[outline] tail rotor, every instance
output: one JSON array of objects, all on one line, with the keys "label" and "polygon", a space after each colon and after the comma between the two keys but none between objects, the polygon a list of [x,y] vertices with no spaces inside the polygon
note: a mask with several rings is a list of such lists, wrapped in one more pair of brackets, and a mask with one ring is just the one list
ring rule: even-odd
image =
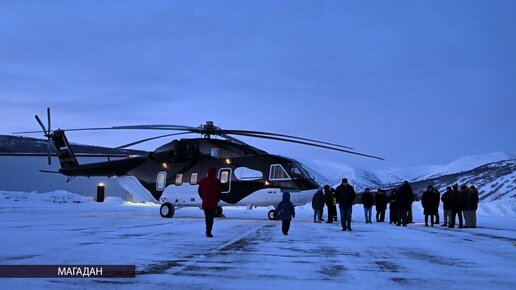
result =
[{"label": "tail rotor", "polygon": [[51,154],[53,150],[52,137],[51,125],[51,121],[50,108],[47,108],[47,109],[48,131],[41,120],[38,115],[35,115],[35,118],[38,123],[41,127],[44,134],[47,139],[47,144],[48,160],[48,164],[51,165]]}]

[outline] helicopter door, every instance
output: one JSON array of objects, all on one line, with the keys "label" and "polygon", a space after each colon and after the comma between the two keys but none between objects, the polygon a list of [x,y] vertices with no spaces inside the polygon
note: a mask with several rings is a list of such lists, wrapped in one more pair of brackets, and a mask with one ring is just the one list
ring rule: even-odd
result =
[{"label": "helicopter door", "polygon": [[230,168],[223,168],[219,170],[219,180],[221,181],[222,187],[222,193],[226,193],[230,192],[231,188],[231,177],[232,169]]}]

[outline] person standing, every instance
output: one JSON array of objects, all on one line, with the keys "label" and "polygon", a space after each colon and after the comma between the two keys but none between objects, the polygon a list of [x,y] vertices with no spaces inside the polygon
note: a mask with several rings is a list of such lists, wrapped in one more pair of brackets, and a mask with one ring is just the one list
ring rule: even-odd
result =
[{"label": "person standing", "polygon": [[476,212],[478,208],[479,199],[479,195],[478,191],[476,187],[472,185],[471,187],[470,185],[471,199],[471,226],[472,228],[476,228],[477,224],[477,219]]},{"label": "person standing", "polygon": [[471,217],[470,219],[471,213],[472,203],[471,196],[469,188],[464,183],[461,187],[462,201],[462,208],[464,219],[464,227],[466,228],[470,228],[471,226]]},{"label": "person standing", "polygon": [[372,193],[371,193],[369,188],[366,188],[365,191],[362,196],[361,200],[364,208],[365,222],[366,223],[372,223],[371,219],[372,213],[372,208],[374,201],[374,199]]},{"label": "person standing", "polygon": [[406,227],[409,222],[409,213],[411,209],[412,205],[412,203],[414,200],[414,195],[411,187],[408,181],[404,181],[398,192],[398,198],[400,213],[400,218],[398,222],[397,226],[400,226],[402,223],[404,227],[405,225]]},{"label": "person standing", "polygon": [[341,221],[342,231],[351,230],[352,207],[356,196],[355,190],[354,190],[353,186],[349,185],[347,178],[343,178],[341,183],[336,189],[336,194],[337,200],[339,204],[339,208],[341,217]]},{"label": "person standing", "polygon": [[279,213],[280,218],[282,221],[282,233],[287,236],[290,228],[291,220],[296,217],[295,216],[295,209],[291,201],[290,200],[290,193],[286,192],[283,193],[282,201],[278,204],[277,209]]},{"label": "person standing", "polygon": [[463,224],[462,203],[462,195],[460,191],[459,192],[459,188],[458,184],[454,184],[452,187],[451,198],[450,197],[452,208],[452,212],[450,221],[449,228],[454,228],[455,226],[455,217],[458,216],[459,222],[459,228],[463,228]]},{"label": "person standing", "polygon": [[322,189],[319,189],[314,195],[312,201],[312,207],[314,211],[314,215],[313,222],[316,223],[321,223],[322,212],[324,207],[325,202],[325,198]]},{"label": "person standing", "polygon": [[390,214],[389,216],[390,220],[390,224],[395,223],[393,224],[397,224],[399,219],[399,208],[397,200],[397,193],[398,193],[397,189],[393,189],[391,192],[391,194],[389,196],[389,206]]},{"label": "person standing", "polygon": [[216,214],[218,207],[218,203],[221,198],[221,184],[220,180],[216,176],[216,169],[213,165],[208,168],[208,172],[207,176],[200,180],[198,189],[198,193],[202,201],[202,208],[205,214],[206,234],[207,237],[212,238],[212,230],[214,222],[214,218]]},{"label": "person standing", "polygon": [[385,213],[388,201],[388,199],[386,195],[384,190],[380,189],[378,189],[378,191],[376,195],[375,194],[376,214],[376,221],[379,222],[385,222]]},{"label": "person standing", "polygon": [[442,225],[440,226],[449,226],[451,223],[452,206],[451,199],[452,191],[452,187],[448,186],[445,193],[441,196],[441,200],[443,204],[443,215],[444,221]]},{"label": "person standing", "polygon": [[333,203],[334,201],[333,194],[329,185],[325,185],[324,188],[324,195],[325,203],[327,207],[327,212],[328,214],[327,219],[327,223],[333,223],[334,215],[336,215],[336,212],[334,212],[334,207]]},{"label": "person standing", "polygon": [[436,205],[437,201],[436,200],[436,196],[433,187],[431,185],[427,187],[427,189],[423,194],[421,200],[422,207],[424,208],[425,224],[425,226],[429,226],[428,223],[428,218],[430,217],[432,228],[434,225],[435,217],[435,213],[437,209]]}]

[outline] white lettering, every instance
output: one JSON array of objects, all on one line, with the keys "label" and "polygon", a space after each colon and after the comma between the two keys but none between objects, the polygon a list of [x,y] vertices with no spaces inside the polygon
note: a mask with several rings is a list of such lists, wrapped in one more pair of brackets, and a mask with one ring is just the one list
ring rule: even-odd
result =
[{"label": "white lettering", "polygon": [[102,276],[103,274],[103,268],[101,267],[97,267],[96,270],[96,275],[98,276]]},{"label": "white lettering", "polygon": [[97,276],[102,276],[103,274],[103,267],[58,267],[57,272],[58,276],[80,276],[84,277]]},{"label": "white lettering", "polygon": [[58,276],[65,276],[66,274],[66,267],[58,267]]}]

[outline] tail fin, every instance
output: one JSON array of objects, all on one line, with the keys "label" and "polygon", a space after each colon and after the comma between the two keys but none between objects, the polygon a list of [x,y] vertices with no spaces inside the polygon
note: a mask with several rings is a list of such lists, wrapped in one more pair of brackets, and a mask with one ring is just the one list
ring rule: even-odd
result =
[{"label": "tail fin", "polygon": [[52,133],[51,138],[57,150],[57,155],[58,155],[61,166],[62,169],[71,167],[75,167],[79,165],[74,153],[73,152],[63,130],[57,130]]}]

